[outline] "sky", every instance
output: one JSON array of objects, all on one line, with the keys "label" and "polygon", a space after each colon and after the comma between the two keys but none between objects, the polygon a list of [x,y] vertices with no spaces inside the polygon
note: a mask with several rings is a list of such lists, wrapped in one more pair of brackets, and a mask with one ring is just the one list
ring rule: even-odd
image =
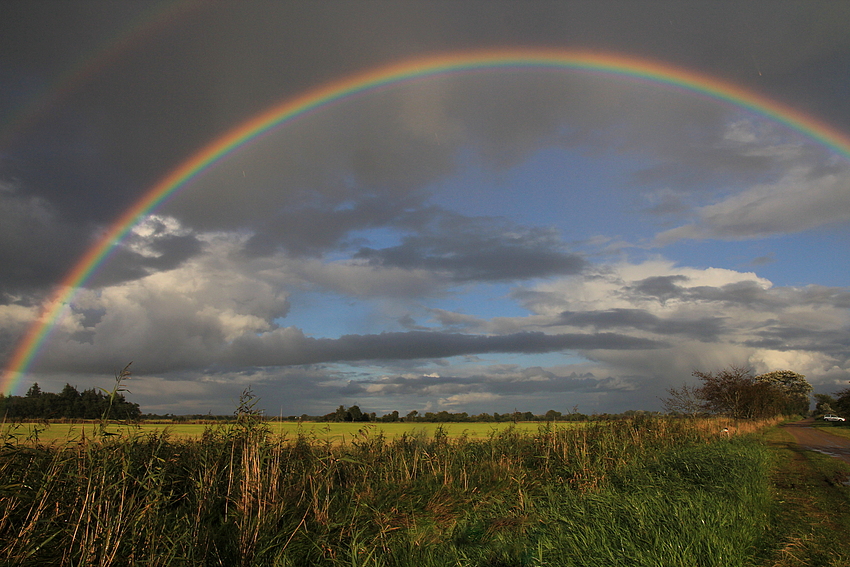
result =
[{"label": "sky", "polygon": [[[835,393],[850,382],[850,152],[758,110],[644,77],[566,68],[521,67],[438,74],[367,91],[313,109],[229,152],[138,219],[91,274],[63,295],[54,320],[45,315],[63,282],[104,234],[150,190],[204,148],[267,110],[344,79],[395,64],[464,53],[541,49],[653,62],[734,86],[850,138],[850,4],[838,2],[620,2],[602,1],[302,2],[50,2],[5,0],[0,23],[0,349],[5,393],[21,395],[36,381],[45,390],[111,388],[116,372],[132,361],[127,397],[151,414],[233,413],[241,392],[250,387],[268,415],[325,415],[341,404],[373,412],[607,412],[661,409],[667,389],[695,383],[692,374],[745,366],[758,373],[787,368],[805,375],[818,393]],[[12,368],[28,333],[40,326],[45,333],[25,367]]]}]

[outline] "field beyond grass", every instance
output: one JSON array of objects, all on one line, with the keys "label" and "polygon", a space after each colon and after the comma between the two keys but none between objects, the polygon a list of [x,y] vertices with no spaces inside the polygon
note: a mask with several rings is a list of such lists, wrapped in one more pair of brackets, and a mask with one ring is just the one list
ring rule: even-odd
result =
[{"label": "field beyond grass", "polygon": [[[452,438],[464,436],[470,439],[486,439],[493,434],[508,428],[523,432],[537,432],[541,422],[471,422],[455,423],[403,422],[314,422],[270,421],[265,423],[270,435],[292,440],[301,436],[321,441],[330,441],[335,444],[347,443],[363,435],[380,435],[389,440],[411,435],[432,437],[437,429]],[[39,442],[45,444],[59,443],[63,444],[76,443],[86,439],[92,440],[98,436],[100,427],[97,421],[73,423],[53,422],[49,423],[25,422],[8,426],[7,434],[12,435],[20,442]],[[107,427],[110,432],[124,438],[130,438],[141,435],[166,435],[172,439],[201,439],[207,431],[219,429],[223,431],[232,425],[225,423],[217,424],[174,422],[141,422],[126,425],[116,424]],[[560,430],[584,426],[584,422],[555,422],[553,426]]]},{"label": "field beyond grass", "polygon": [[563,427],[540,426],[495,428],[490,423],[479,436],[469,433],[472,424],[457,424],[461,430],[451,435],[445,427],[395,432],[366,427],[339,440],[304,428],[282,437],[260,420],[248,419],[224,428],[208,429],[197,438],[178,436],[163,431],[120,435],[93,435],[71,443],[37,444],[8,441],[0,457],[0,561],[5,565],[59,565],[428,566],[746,566],[763,546],[771,515],[769,450],[756,436],[720,434],[716,423],[647,418]]}]

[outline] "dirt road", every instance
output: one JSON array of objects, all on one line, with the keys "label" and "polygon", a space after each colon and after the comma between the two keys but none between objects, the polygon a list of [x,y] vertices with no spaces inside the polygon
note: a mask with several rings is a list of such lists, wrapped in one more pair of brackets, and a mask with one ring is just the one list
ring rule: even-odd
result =
[{"label": "dirt road", "polygon": [[798,422],[787,424],[784,427],[795,439],[800,446],[806,449],[816,451],[836,457],[850,463],[850,439],[830,434],[822,430],[811,427],[815,420],[811,418]]}]

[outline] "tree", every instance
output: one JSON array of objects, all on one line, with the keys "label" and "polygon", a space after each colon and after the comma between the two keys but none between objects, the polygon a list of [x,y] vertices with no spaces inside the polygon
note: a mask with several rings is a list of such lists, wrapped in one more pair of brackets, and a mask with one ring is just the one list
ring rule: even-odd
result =
[{"label": "tree", "polygon": [[762,409],[755,407],[763,405],[764,400],[758,400],[768,394],[769,386],[756,384],[752,372],[748,369],[733,366],[717,373],[694,371],[693,375],[702,381],[702,386],[697,389],[697,393],[702,402],[703,409],[709,413],[729,416],[736,419],[743,419],[761,417]]},{"label": "tree", "polygon": [[775,386],[783,393],[786,398],[786,406],[783,413],[790,414],[798,414],[805,415],[808,413],[810,405],[810,398],[813,388],[805,378],[805,376],[789,370],[778,370],[756,376],[755,380],[769,383]]},{"label": "tree", "polygon": [[671,388],[667,390],[669,397],[662,400],[663,407],[668,413],[677,414],[683,414],[691,417],[695,417],[704,411],[703,401],[700,396],[700,392],[698,387],[685,384],[679,389]]},{"label": "tree", "polygon": [[347,415],[345,421],[358,422],[362,421],[368,421],[368,416],[364,419],[364,415],[358,405],[352,405],[348,410]]},{"label": "tree", "polygon": [[87,419],[96,419],[102,416],[103,410],[102,406],[103,404],[104,395],[92,388],[90,389],[84,390],[80,396],[80,415],[77,416]]},{"label": "tree", "polygon": [[835,402],[833,406],[836,412],[845,416],[850,415],[850,388],[845,388],[836,393],[836,397]]},{"label": "tree", "polygon": [[837,400],[832,395],[826,394],[814,394],[815,400],[816,400],[815,411],[818,414],[823,414],[834,413]]},{"label": "tree", "polygon": [[782,414],[807,413],[811,387],[802,375],[786,370],[770,372],[755,377],[750,369],[732,366],[717,373],[694,371],[693,375],[701,381],[701,386],[684,386],[680,389],[668,389],[670,397],[662,401],[669,412],[695,415],[699,412],[728,416],[737,419],[764,418]]},{"label": "tree", "polygon": [[57,410],[60,417],[65,417],[69,418],[77,416],[80,395],[76,387],[66,383],[66,385],[60,393],[57,405]]}]

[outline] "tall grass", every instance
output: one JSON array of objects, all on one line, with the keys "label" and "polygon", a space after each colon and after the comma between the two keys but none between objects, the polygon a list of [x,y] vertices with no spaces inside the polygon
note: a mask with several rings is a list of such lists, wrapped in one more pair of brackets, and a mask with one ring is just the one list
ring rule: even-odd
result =
[{"label": "tall grass", "polygon": [[251,565],[444,566],[621,565],[744,566],[768,519],[767,453],[753,437],[731,435],[693,421],[656,419],[628,420],[561,429],[549,423],[531,434],[508,428],[483,440],[449,436],[440,428],[432,435],[412,434],[389,440],[368,424],[344,445],[321,440],[303,431],[291,437],[271,436],[260,419],[246,419],[230,427],[208,429],[201,440],[173,439],[167,433],[86,439],[67,445],[32,446],[7,443],[0,457],[0,560],[7,565]]}]

